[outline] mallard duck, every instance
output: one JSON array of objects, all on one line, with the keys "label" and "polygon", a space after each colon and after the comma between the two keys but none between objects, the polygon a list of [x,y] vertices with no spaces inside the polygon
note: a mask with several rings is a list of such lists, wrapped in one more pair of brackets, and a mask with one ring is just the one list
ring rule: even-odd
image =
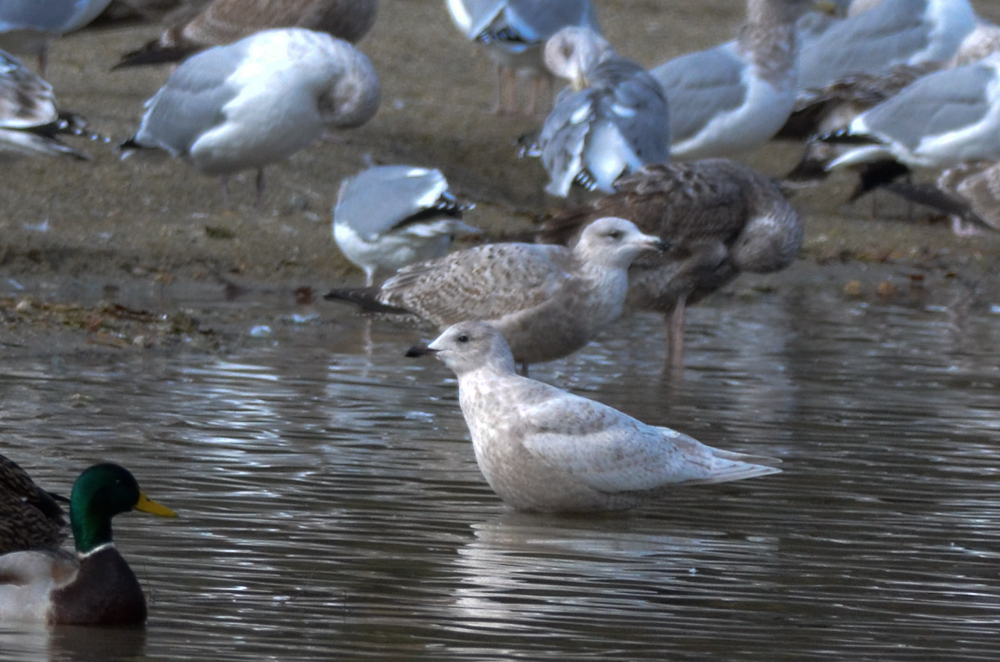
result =
[{"label": "mallard duck", "polygon": [[65,537],[65,527],[67,523],[62,508],[58,505],[57,500],[67,501],[64,497],[58,497],[38,487],[21,467],[10,459],[0,455],[0,554],[40,547],[57,547]]},{"label": "mallard duck", "polygon": [[[133,509],[164,517],[176,517],[173,511],[147,498],[130,472],[119,465],[104,462],[88,468],[76,480],[70,498],[70,519],[76,550],[75,557],[54,547],[11,552],[0,556],[0,621],[40,621],[52,624],[95,625],[121,625],[143,623],[147,616],[145,597],[136,576],[117,550],[112,539],[111,519],[116,515]],[[16,464],[6,461],[0,465],[4,478],[11,476],[20,484],[41,492]]]}]

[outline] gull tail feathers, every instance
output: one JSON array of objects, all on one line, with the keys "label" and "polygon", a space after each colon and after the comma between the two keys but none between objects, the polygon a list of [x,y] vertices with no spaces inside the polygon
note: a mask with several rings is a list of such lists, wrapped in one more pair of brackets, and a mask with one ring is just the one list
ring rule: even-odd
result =
[{"label": "gull tail feathers", "polygon": [[712,448],[712,464],[710,473],[707,477],[685,481],[685,485],[703,485],[729,482],[779,473],[783,471],[774,465],[780,464],[780,460],[772,457],[752,455]]}]

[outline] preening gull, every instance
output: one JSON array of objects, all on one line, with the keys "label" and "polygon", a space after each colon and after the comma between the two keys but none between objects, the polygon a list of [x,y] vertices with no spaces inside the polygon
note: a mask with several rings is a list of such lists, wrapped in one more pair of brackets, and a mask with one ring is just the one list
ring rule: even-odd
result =
[{"label": "preening gull", "polygon": [[970,161],[1000,159],[1000,52],[973,64],[932,73],[919,79],[894,96],[855,118],[846,130],[824,137],[824,141],[854,145],[828,165],[828,170],[867,163],[893,161],[908,167],[943,168]]},{"label": "preening gull", "polygon": [[72,135],[94,139],[102,139],[85,129],[86,122],[79,116],[58,109],[50,85],[25,67],[19,60],[0,50],[0,158],[5,157],[31,155],[68,156],[83,160],[89,160],[89,156],[59,141],[59,135]]},{"label": "preening gull", "polygon": [[558,31],[545,45],[545,63],[552,73],[571,82],[572,86],[560,93],[540,133],[537,145],[530,151],[540,156],[551,179],[545,190],[555,196],[566,197],[573,183],[606,193],[613,192],[613,182],[621,175],[648,163],[661,163],[669,160],[669,122],[667,101],[658,82],[637,63],[617,55],[610,44],[589,28],[569,27]]},{"label": "preening gull", "polygon": [[883,0],[876,5],[857,13],[852,10],[849,17],[832,25],[818,37],[804,44],[799,58],[798,89],[804,91],[826,87],[849,75],[864,73],[884,73],[898,65],[921,65],[935,61],[945,61],[953,56],[963,40],[976,26],[976,16],[968,0]]},{"label": "preening gull", "polygon": [[436,258],[445,254],[456,236],[480,234],[480,230],[462,222],[462,212],[470,208],[459,204],[449,191],[446,179],[439,170],[400,165],[373,167],[343,181],[333,213],[333,232],[335,240],[346,257],[366,272],[366,286],[372,287],[377,270],[393,272],[407,265]]},{"label": "preening gull", "polygon": [[667,331],[667,366],[682,365],[685,308],[714,292],[744,271],[766,273],[784,269],[796,259],[804,235],[800,218],[773,181],[742,164],[726,159],[710,159],[698,161],[647,166],[618,181],[615,194],[594,200],[587,205],[564,211],[545,223],[540,240],[568,242],[597,218],[613,215],[631,219],[642,231],[659,236],[671,245],[667,252],[639,256],[629,269],[627,308],[659,312],[665,316]]},{"label": "preening gull", "polygon": [[792,110],[795,99],[796,22],[807,10],[816,5],[816,0],[747,0],[747,23],[742,27],[737,40],[710,49],[681,56],[652,69],[650,73],[659,81],[670,104],[670,158],[689,159],[730,155],[765,144],[782,127]]},{"label": "preening gull", "polygon": [[364,124],[377,112],[381,91],[375,70],[366,56],[346,42],[321,33],[298,28],[287,28],[260,32],[235,43],[202,51],[181,64],[155,96],[146,102],[146,111],[136,137],[122,145],[123,150],[152,147],[184,159],[203,174],[218,176],[222,182],[224,201],[228,208],[227,179],[232,173],[257,168],[257,204],[261,204],[264,189],[263,168],[282,160],[317,140],[328,127],[348,128]]},{"label": "preening gull", "polygon": [[641,233],[631,222],[618,218],[604,218],[591,223],[571,250],[563,246],[516,243],[490,244],[452,253],[439,259],[406,267],[376,290],[333,290],[326,298],[346,300],[384,312],[411,313],[443,329],[461,320],[482,320],[490,322],[504,334],[518,363],[524,364],[551,361],[568,355],[590,342],[596,334],[620,316],[628,287],[628,267],[642,251],[666,248],[659,238]]},{"label": "preening gull", "polygon": [[48,47],[51,40],[83,27],[92,21],[110,4],[111,0],[3,0],[0,4],[0,48],[20,54],[38,57],[40,73],[44,77],[47,67]]},{"label": "preening gull", "polygon": [[115,68],[181,61],[192,54],[213,46],[228,44],[266,29],[298,27],[327,33],[334,37],[354,43],[360,40],[374,25],[378,7],[378,0],[214,0],[199,12],[174,25],[138,50],[125,55]]},{"label": "preening gull", "polygon": [[542,49],[547,39],[563,27],[572,26],[583,26],[599,32],[596,14],[590,0],[447,0],[447,6],[454,23],[467,38],[484,46],[497,67],[497,98],[493,113],[512,114],[517,112],[516,80],[519,73],[532,78],[532,90],[525,112],[528,116],[534,114],[541,86],[545,82],[551,90],[551,82],[542,60]]},{"label": "preening gull", "polygon": [[667,494],[678,485],[713,484],[779,473],[779,469],[754,462],[777,463],[773,459],[750,456],[709,447],[686,435],[665,427],[648,425],[610,407],[516,374],[512,355],[501,333],[483,322],[462,322],[448,328],[426,348],[413,347],[407,355],[433,354],[458,375],[460,405],[470,432],[478,465],[493,490],[508,504],[519,511],[564,513],[627,510]]},{"label": "preening gull", "polygon": [[70,499],[70,520],[77,554],[72,556],[52,547],[11,552],[0,556],[0,623],[37,622],[52,625],[107,626],[136,625],[145,622],[147,615],[145,595],[134,573],[117,550],[112,538],[112,517],[135,509],[161,517],[176,517],[174,512],[146,497],[129,471],[118,465],[106,463],[92,466],[79,475],[74,484]]}]

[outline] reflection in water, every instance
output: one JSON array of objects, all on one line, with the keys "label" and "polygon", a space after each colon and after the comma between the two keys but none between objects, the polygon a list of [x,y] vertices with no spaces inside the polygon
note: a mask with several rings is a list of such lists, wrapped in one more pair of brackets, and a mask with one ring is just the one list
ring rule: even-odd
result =
[{"label": "reflection in water", "polygon": [[625,516],[562,518],[519,515],[507,511],[477,471],[451,373],[434,361],[410,362],[400,357],[422,332],[373,324],[367,354],[364,323],[322,321],[285,326],[226,355],[97,352],[51,358],[6,356],[0,374],[0,451],[23,464],[42,485],[65,494],[81,468],[104,458],[129,466],[146,490],[180,513],[177,521],[121,516],[115,519],[116,540],[149,594],[151,619],[145,631],[42,630],[0,625],[0,660],[124,659],[309,660],[369,656],[435,660],[585,658],[654,659],[993,659],[1000,616],[1000,486],[998,316],[946,290],[899,305],[843,300],[804,290],[787,299],[765,294],[749,300],[717,298],[691,310],[686,371],[682,384],[660,381],[662,331],[658,317],[635,316],[575,357],[533,369],[534,376],[607,403],[649,423],[669,425],[716,447],[783,457],[785,474],[738,484],[680,489],[668,500]]}]

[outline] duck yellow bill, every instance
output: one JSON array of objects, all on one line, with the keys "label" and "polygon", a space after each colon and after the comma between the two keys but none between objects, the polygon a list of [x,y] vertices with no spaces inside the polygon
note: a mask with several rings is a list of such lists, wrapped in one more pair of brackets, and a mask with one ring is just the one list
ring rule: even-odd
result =
[{"label": "duck yellow bill", "polygon": [[176,513],[170,509],[149,499],[144,493],[140,491],[140,496],[138,501],[134,508],[136,510],[163,517],[177,517]]}]

